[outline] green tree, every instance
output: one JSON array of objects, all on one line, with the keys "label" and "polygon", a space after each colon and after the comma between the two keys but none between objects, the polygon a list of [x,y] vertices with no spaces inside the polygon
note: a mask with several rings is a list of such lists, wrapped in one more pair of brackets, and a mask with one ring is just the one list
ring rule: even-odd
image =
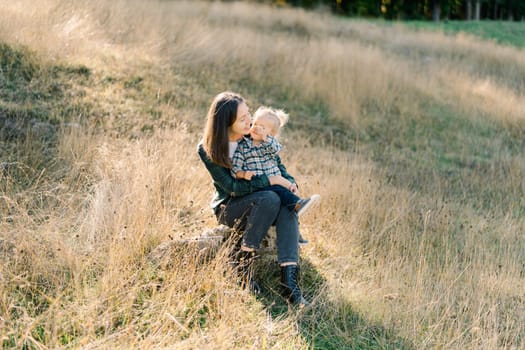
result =
[{"label": "green tree", "polygon": [[460,20],[481,20],[485,19],[504,20],[523,20],[525,16],[525,0],[273,0],[274,3],[286,4],[308,8],[314,8],[322,4],[330,7],[334,13],[350,16],[369,17],[382,17],[386,19],[412,19],[440,21],[444,18]]}]

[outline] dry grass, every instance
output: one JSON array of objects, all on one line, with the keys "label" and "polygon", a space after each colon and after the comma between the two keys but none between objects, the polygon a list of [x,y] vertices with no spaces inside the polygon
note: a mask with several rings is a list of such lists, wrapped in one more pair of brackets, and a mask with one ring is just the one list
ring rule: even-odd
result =
[{"label": "dry grass", "polygon": [[[278,348],[521,348],[524,344],[524,201],[525,59],[522,50],[499,46],[472,37],[410,31],[394,25],[335,19],[326,14],[240,3],[109,1],[89,2],[48,0],[39,2],[19,1],[2,5],[0,40],[12,45],[21,44],[33,49],[47,63],[83,64],[93,72],[85,82],[70,81],[75,103],[91,106],[72,117],[79,123],[60,127],[51,163],[36,139],[19,140],[16,167],[2,172],[0,200],[0,336],[4,348],[208,348],[213,349]],[[263,261],[267,293],[258,300],[236,286],[223,251],[207,265],[181,253],[170,270],[155,268],[146,255],[160,243],[173,238],[195,236],[216,223],[206,207],[212,191],[209,176],[195,155],[208,103],[215,94],[229,88],[248,96],[252,109],[262,103],[286,108],[291,114],[290,128],[284,131],[285,163],[299,181],[303,193],[322,193],[320,210],[302,220],[301,229],[311,243],[302,253],[305,291],[316,302],[310,311],[288,310],[274,289],[274,261]]]}]

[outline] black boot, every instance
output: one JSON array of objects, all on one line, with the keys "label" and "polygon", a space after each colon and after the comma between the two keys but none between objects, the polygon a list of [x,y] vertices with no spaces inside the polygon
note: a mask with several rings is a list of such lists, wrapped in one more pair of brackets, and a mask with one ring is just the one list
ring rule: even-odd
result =
[{"label": "black boot", "polygon": [[254,280],[253,275],[254,275],[253,270],[254,261],[256,257],[256,251],[247,251],[239,250],[236,255],[235,261],[237,265],[238,273],[240,280],[240,284],[242,288],[249,288],[250,292],[256,294],[260,294],[261,290],[257,282]]},{"label": "black boot", "polygon": [[283,289],[285,297],[293,304],[303,307],[309,305],[302,295],[301,291],[298,284],[299,270],[299,265],[287,265],[285,266],[281,266],[281,285]]}]

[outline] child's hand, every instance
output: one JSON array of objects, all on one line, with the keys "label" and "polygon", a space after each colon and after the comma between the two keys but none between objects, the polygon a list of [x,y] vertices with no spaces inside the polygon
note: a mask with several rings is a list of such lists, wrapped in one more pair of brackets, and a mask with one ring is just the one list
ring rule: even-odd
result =
[{"label": "child's hand", "polygon": [[244,179],[250,181],[251,179],[255,174],[255,172],[251,171],[245,171],[244,174]]},{"label": "child's hand", "polygon": [[289,188],[289,189],[292,193],[297,194],[299,193],[297,185],[298,184],[292,183],[290,187]]},{"label": "child's hand", "polygon": [[261,141],[266,142],[268,138],[268,131],[264,128],[260,126],[253,126],[251,130],[250,131],[251,135],[254,140],[257,140]]}]

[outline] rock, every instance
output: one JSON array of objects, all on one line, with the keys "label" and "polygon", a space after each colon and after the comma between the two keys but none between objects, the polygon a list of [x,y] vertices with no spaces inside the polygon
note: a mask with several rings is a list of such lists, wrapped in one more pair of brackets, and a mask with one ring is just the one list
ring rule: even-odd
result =
[{"label": "rock", "polygon": [[194,259],[198,263],[203,263],[213,258],[217,253],[222,244],[230,238],[234,230],[225,226],[219,226],[208,230],[198,237],[190,239],[174,239],[160,243],[154,250],[149,253],[147,259],[156,266],[162,268],[168,268],[181,258]]}]

